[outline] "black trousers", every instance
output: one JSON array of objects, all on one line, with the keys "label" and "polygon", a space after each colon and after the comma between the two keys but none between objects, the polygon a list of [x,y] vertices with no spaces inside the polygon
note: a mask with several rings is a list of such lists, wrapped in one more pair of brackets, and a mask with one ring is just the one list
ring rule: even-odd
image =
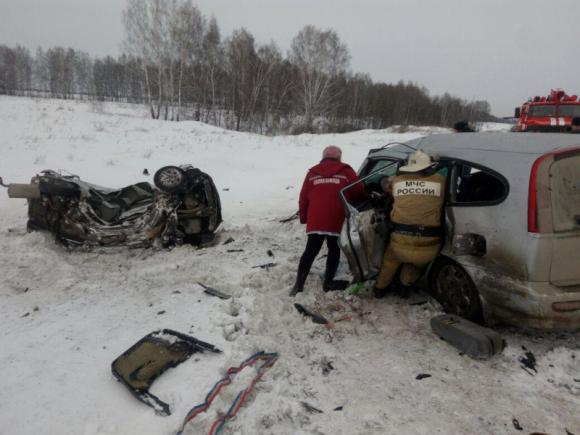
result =
[{"label": "black trousers", "polygon": [[328,254],[326,264],[325,281],[329,282],[333,280],[339,264],[340,258],[340,249],[338,243],[338,236],[319,234],[309,234],[305,250],[300,260],[298,271],[297,281],[296,283],[299,288],[303,287],[312,265],[316,257],[319,253],[326,238],[327,248],[328,246]]}]

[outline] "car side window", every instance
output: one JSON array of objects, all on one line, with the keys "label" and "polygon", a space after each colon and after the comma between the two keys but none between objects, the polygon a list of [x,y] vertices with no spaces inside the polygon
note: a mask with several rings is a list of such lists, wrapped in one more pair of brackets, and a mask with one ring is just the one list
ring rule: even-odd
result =
[{"label": "car side window", "polygon": [[508,194],[508,185],[506,180],[498,174],[490,170],[466,163],[457,163],[454,168],[452,189],[451,194],[451,203],[454,205],[493,205],[502,202]]}]

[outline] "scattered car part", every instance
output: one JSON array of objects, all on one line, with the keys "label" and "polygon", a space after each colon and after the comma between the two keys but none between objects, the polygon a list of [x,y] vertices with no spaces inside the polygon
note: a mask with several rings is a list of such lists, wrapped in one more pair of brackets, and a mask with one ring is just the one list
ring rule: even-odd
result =
[{"label": "scattered car part", "polygon": [[530,374],[534,375],[538,373],[536,365],[537,365],[536,359],[534,354],[530,351],[524,348],[525,352],[524,356],[519,356],[518,361],[522,364],[521,368]]},{"label": "scattered car part", "polygon": [[323,413],[323,411],[315,407],[304,401],[302,401],[300,402],[303,408],[308,412],[312,414],[319,414]]},{"label": "scattered car part", "polygon": [[425,373],[421,373],[417,375],[415,379],[418,380],[422,380],[433,376],[430,374]]},{"label": "scattered car part", "polygon": [[209,435],[214,435],[219,433],[227,422],[229,420],[235,417],[253,390],[256,384],[263,377],[264,373],[274,365],[278,359],[278,353],[267,353],[261,350],[246,360],[240,365],[236,367],[230,367],[226,372],[225,376],[216,383],[207,395],[204,402],[192,408],[185,417],[181,426],[176,435],[182,434],[187,424],[195,418],[199,414],[207,411],[211,405],[213,401],[219,394],[222,388],[232,383],[232,377],[247,367],[253,366],[260,361],[264,362],[258,369],[257,373],[246,388],[240,391],[226,413],[220,416],[212,425],[209,431]]},{"label": "scattered car part", "polygon": [[287,223],[293,221],[293,220],[297,220],[299,216],[299,212],[297,210],[296,212],[289,216],[281,219],[277,222],[282,223]]},{"label": "scattered car part", "polygon": [[29,184],[7,184],[10,198],[28,198],[28,230],[46,230],[52,232],[58,241],[68,245],[106,246],[125,245],[132,247],[148,247],[158,242],[165,247],[183,243],[202,244],[212,241],[215,233],[222,221],[219,195],[211,177],[190,165],[184,165],[179,167],[165,167],[157,181],[165,190],[158,189],[146,182],[139,183],[115,190],[97,186],[80,180],[78,176],[65,175],[49,170],[44,171],[34,177]]},{"label": "scattered car part", "polygon": [[214,288],[207,286],[200,282],[197,282],[197,284],[204,288],[204,292],[210,295],[226,300],[231,298],[233,296],[224,293]]},{"label": "scattered car part", "polygon": [[259,268],[268,270],[268,269],[277,265],[278,264],[274,262],[270,262],[268,263],[262,264],[251,267],[254,268]]},{"label": "scattered car part", "polygon": [[446,314],[431,318],[431,328],[436,334],[450,344],[474,359],[488,359],[502,351],[504,346],[503,340],[500,334],[492,330],[454,315]]},{"label": "scattered car part", "polygon": [[310,310],[302,305],[298,303],[295,303],[294,305],[298,312],[303,315],[311,318],[314,323],[321,324],[329,324],[329,321],[322,316]]},{"label": "scattered car part", "polygon": [[111,363],[111,368],[114,376],[129,389],[132,394],[140,401],[153,408],[159,413],[165,415],[171,415],[170,405],[148,391],[157,378],[167,370],[178,365],[195,353],[207,351],[217,353],[222,352],[214,346],[193,337],[168,329],[163,329],[149,334],[141,339]]}]

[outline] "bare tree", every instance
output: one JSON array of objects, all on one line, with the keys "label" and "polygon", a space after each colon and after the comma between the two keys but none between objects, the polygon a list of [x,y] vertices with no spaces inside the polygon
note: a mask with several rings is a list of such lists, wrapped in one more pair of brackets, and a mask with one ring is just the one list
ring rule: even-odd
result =
[{"label": "bare tree", "polygon": [[203,77],[202,87],[209,93],[209,99],[204,98],[202,102],[208,105],[208,114],[213,112],[217,103],[218,90],[217,88],[220,77],[223,70],[224,58],[224,51],[221,42],[221,37],[218,25],[214,16],[210,21],[206,32],[203,38],[200,63]]},{"label": "bare tree", "polygon": [[307,128],[311,128],[315,116],[327,114],[333,107],[340,92],[333,84],[337,76],[345,71],[349,65],[350,57],[346,45],[342,43],[335,31],[331,30],[322,31],[311,25],[306,25],[292,41],[289,57],[291,62],[299,69],[299,83],[297,87],[297,95],[301,105]]},{"label": "bare tree", "polygon": [[168,32],[166,27],[168,5],[167,0],[127,0],[127,6],[123,13],[123,19],[125,27],[125,34],[124,47],[126,51],[140,60],[145,79],[148,102],[152,118],[158,119],[163,105],[167,98],[166,82],[164,78],[164,68],[167,61]]},{"label": "bare tree", "polygon": [[[192,4],[191,0],[180,3],[173,2],[170,14],[170,22],[169,26],[170,34],[171,46],[173,53],[171,62],[176,65],[177,71],[177,111],[176,120],[179,120],[180,113],[182,102],[182,93],[184,76],[187,65],[193,65],[200,61],[202,46],[206,25],[205,19],[197,7]],[[200,80],[195,74],[195,69],[189,68],[192,73],[190,79],[192,84]]]},{"label": "bare tree", "polygon": [[236,119],[236,130],[240,130],[241,121],[249,119],[253,113],[254,79],[255,68],[257,63],[254,38],[247,30],[242,28],[233,32],[231,37],[226,43],[226,56],[230,87],[229,98],[230,106],[234,112]]}]

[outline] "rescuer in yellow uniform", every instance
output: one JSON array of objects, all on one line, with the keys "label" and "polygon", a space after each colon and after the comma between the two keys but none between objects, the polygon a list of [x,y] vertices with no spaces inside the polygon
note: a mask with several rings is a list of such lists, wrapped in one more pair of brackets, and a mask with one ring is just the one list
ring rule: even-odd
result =
[{"label": "rescuer in yellow uniform", "polygon": [[401,265],[400,282],[404,287],[409,287],[419,279],[424,269],[438,254],[441,248],[442,232],[442,209],[445,197],[446,172],[442,171],[436,172],[431,157],[422,151],[418,150],[409,156],[407,165],[400,168],[398,174],[391,179],[389,186],[389,191],[393,198],[393,208],[391,214],[391,219],[393,226],[389,242],[385,251],[383,263],[375,284],[374,293],[377,298],[383,297]]}]

